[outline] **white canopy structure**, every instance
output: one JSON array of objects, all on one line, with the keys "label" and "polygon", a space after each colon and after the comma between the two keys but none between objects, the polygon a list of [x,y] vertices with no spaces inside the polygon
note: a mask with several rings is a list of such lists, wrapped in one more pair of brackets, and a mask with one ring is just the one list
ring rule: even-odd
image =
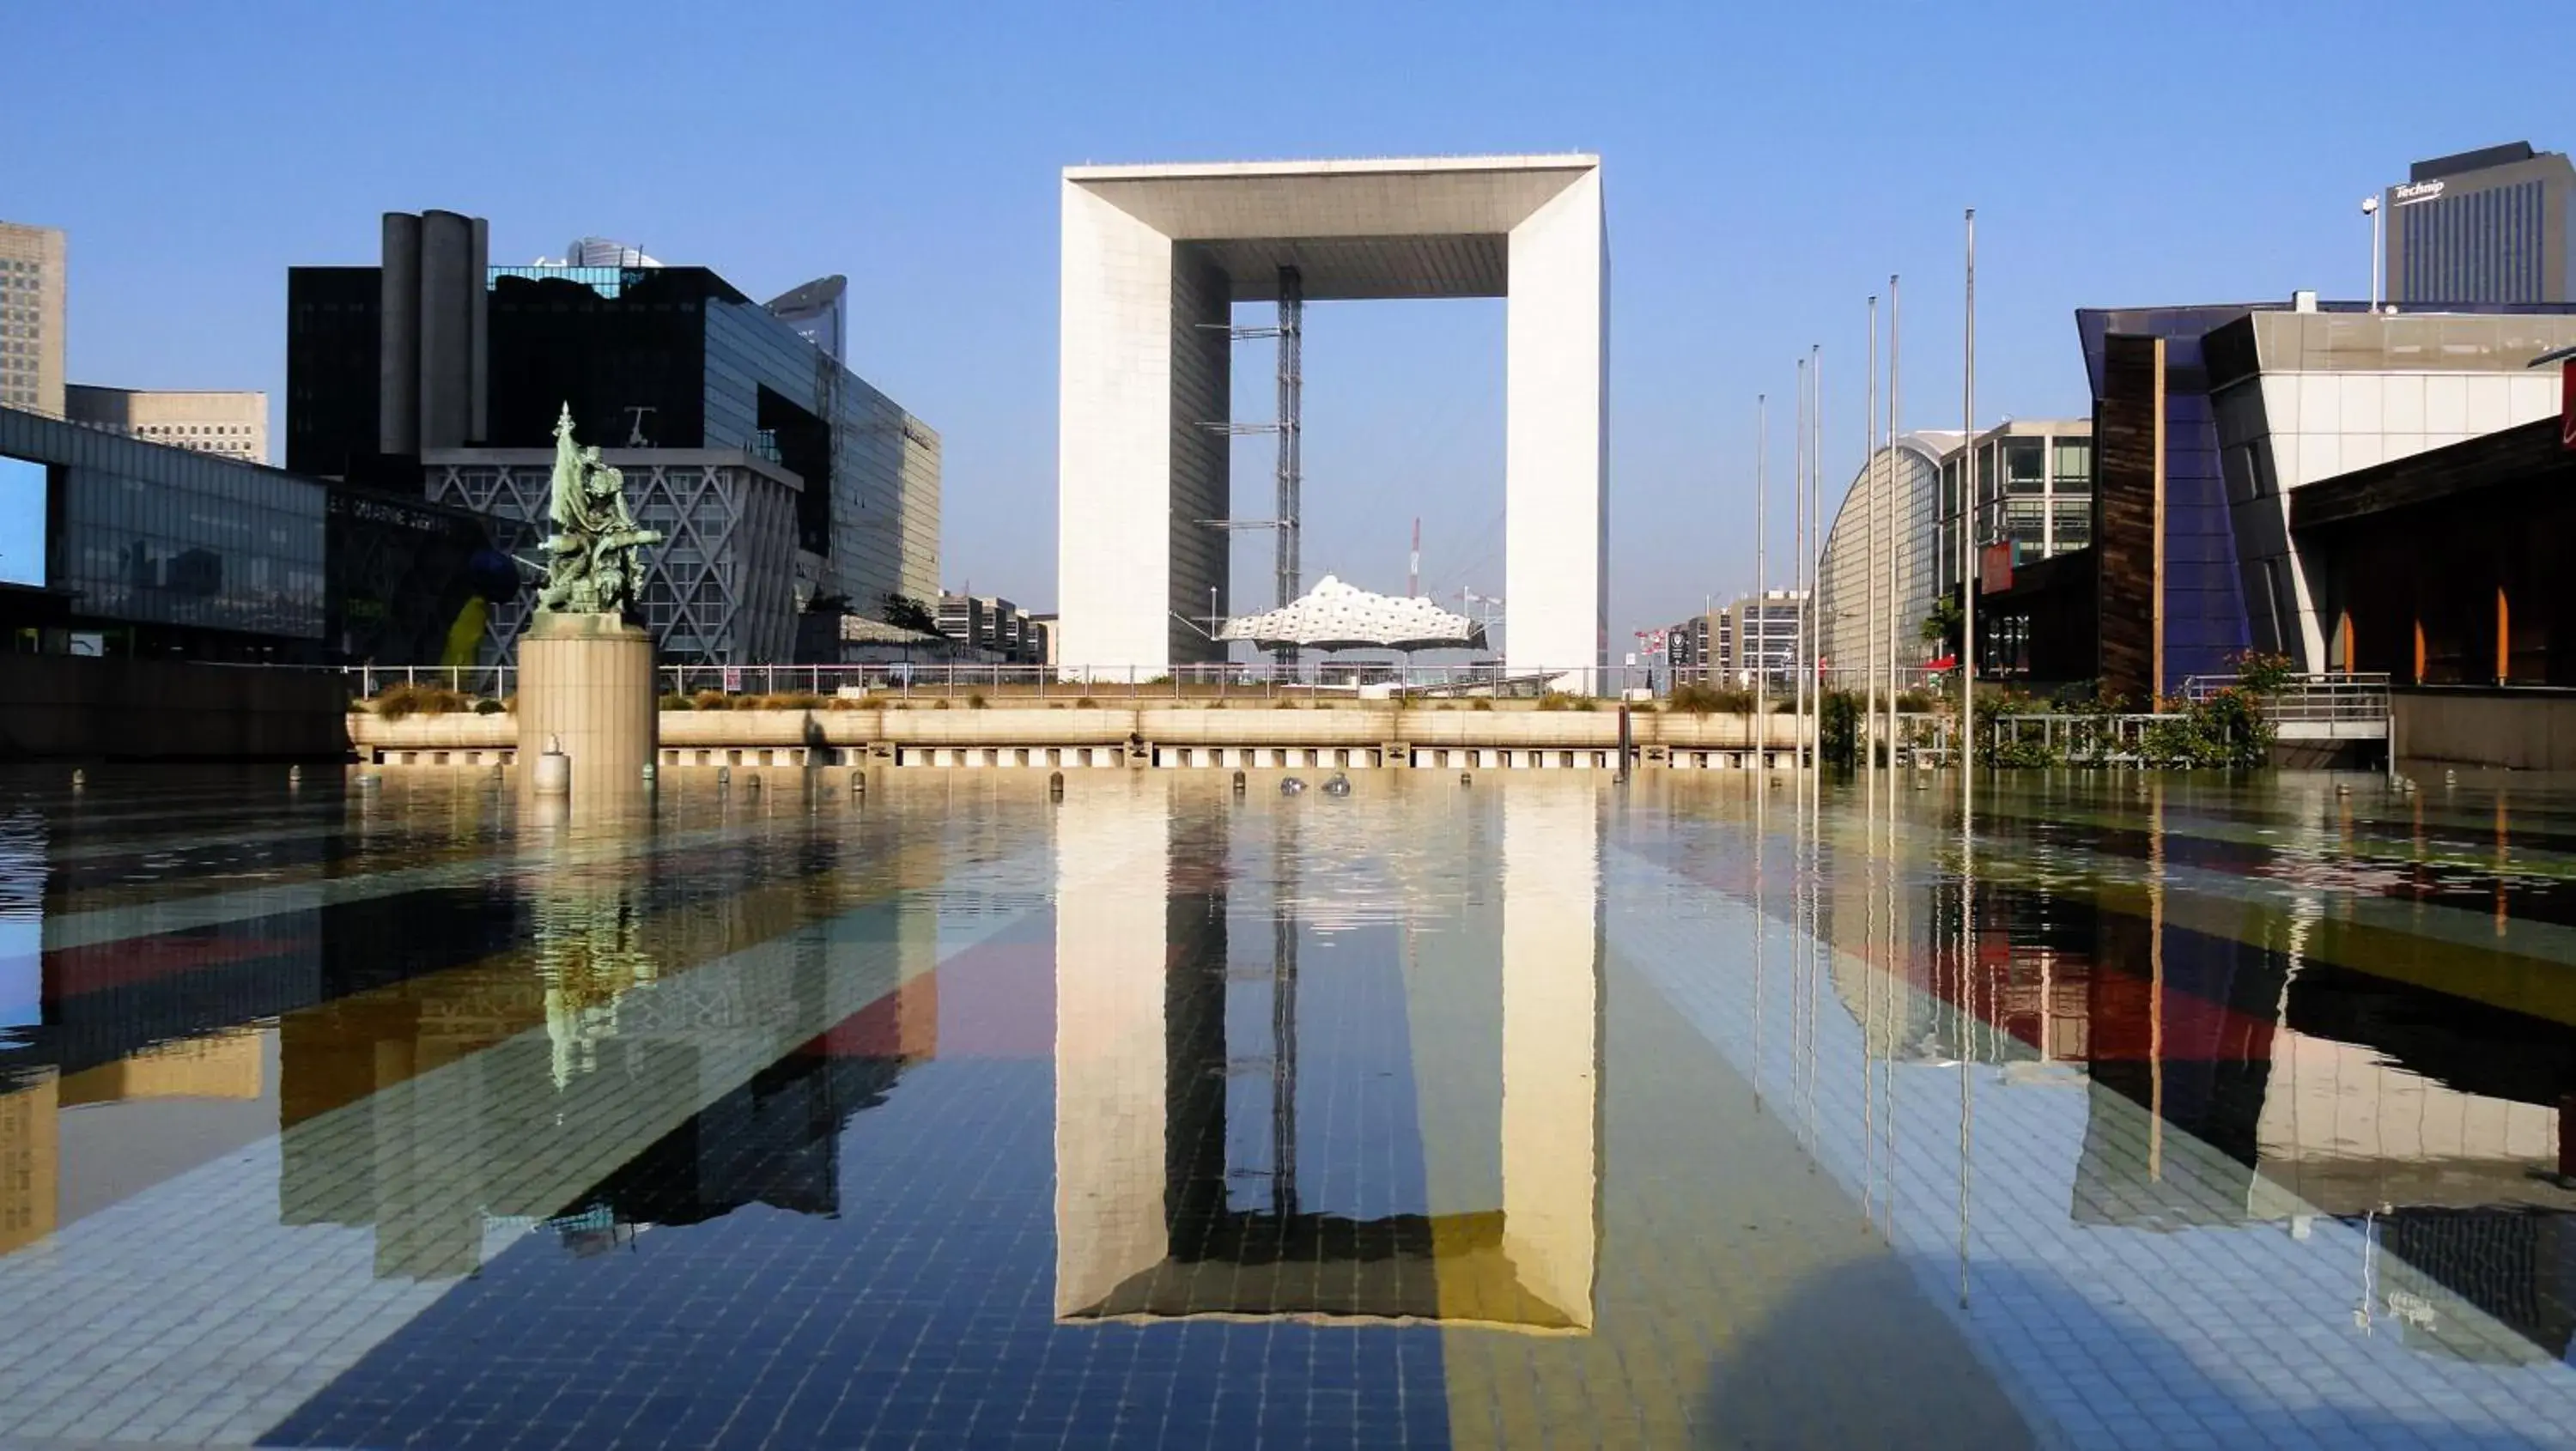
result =
[{"label": "white canopy structure", "polygon": [[1484,626],[1465,615],[1444,611],[1427,598],[1392,597],[1361,590],[1327,574],[1310,592],[1281,608],[1229,621],[1217,634],[1219,641],[1250,641],[1265,649],[1286,646],[1323,650],[1371,648],[1407,651],[1430,649],[1485,649]]}]

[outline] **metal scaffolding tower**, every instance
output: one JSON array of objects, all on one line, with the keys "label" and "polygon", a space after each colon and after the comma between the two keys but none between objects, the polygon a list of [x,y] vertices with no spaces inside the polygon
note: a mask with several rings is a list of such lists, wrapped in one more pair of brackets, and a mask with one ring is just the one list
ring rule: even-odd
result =
[{"label": "metal scaffolding tower", "polygon": [[[1295,266],[1281,266],[1278,271],[1277,325],[1199,324],[1207,328],[1224,327],[1232,341],[1276,338],[1278,407],[1276,422],[1260,423],[1202,420],[1197,426],[1236,437],[1272,433],[1278,435],[1277,492],[1275,517],[1257,520],[1225,519],[1196,521],[1202,525],[1222,530],[1275,529],[1275,607],[1285,608],[1302,593],[1300,502],[1301,482],[1301,398],[1302,278]],[[1274,654],[1281,665],[1294,665],[1299,655],[1294,645],[1279,647]],[[1211,618],[1211,634],[1222,624]]]},{"label": "metal scaffolding tower", "polygon": [[[1278,275],[1278,327],[1277,350],[1278,426],[1276,572],[1277,605],[1284,608],[1301,594],[1300,516],[1301,466],[1301,395],[1302,279],[1295,266],[1281,266]],[[1281,664],[1294,664],[1299,656],[1295,646],[1285,646],[1277,653]]]}]

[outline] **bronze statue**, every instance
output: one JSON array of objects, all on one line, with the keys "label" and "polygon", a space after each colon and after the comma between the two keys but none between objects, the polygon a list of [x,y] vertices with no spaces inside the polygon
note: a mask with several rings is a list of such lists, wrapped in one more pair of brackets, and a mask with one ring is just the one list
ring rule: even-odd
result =
[{"label": "bronze statue", "polygon": [[554,531],[544,541],[549,573],[538,603],[539,611],[566,614],[625,614],[638,600],[642,571],[641,547],[664,541],[660,532],[640,528],[627,508],[620,470],[602,464],[597,447],[576,448],[573,421],[566,402],[555,430],[557,446],[550,491],[549,522]]}]

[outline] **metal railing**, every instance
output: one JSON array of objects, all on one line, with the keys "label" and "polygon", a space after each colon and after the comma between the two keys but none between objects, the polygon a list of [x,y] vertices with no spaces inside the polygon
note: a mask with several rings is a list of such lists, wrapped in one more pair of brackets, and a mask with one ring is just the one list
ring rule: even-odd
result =
[{"label": "metal railing", "polygon": [[[2273,723],[2362,722],[2385,720],[2391,711],[2391,677],[2385,672],[2308,674],[2291,677],[2279,690],[2259,696],[2261,714]],[[2242,684],[2236,676],[2192,676],[2184,682],[2183,696],[2196,703],[2204,702],[2223,689]]]},{"label": "metal railing", "polygon": [[[1269,664],[1184,666],[1166,672],[1147,668],[1085,669],[1028,665],[926,662],[831,665],[664,665],[657,667],[657,690],[661,695],[983,697],[996,704],[1022,699],[1054,702],[1082,698],[1153,699],[1324,699],[1481,696],[1536,697],[1568,682],[1591,693],[1614,694],[1665,682],[1663,673],[1621,667],[1519,668],[1508,671],[1492,665],[1389,665],[1323,662],[1282,669]],[[346,667],[357,698],[371,698],[394,686],[441,688],[483,698],[505,698],[516,690],[516,666],[358,666]]]}]

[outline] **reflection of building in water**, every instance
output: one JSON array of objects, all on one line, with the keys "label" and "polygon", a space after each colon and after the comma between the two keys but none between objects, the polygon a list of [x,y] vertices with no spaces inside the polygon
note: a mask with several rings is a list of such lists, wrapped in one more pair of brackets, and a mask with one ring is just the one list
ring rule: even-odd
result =
[{"label": "reflection of building in water", "polygon": [[181,1168],[228,1146],[220,1141],[202,1145],[185,1142],[192,1130],[235,1128],[173,1120],[168,1132],[118,1140],[123,1162],[78,1164],[82,1175],[67,1182],[62,1160],[66,1113],[112,1105],[208,1099],[250,1102],[260,1099],[268,1086],[263,1033],[239,1030],[219,1035],[153,1045],[127,1057],[64,1075],[49,1065],[34,1071],[24,1085],[0,1096],[0,1255],[40,1240],[73,1219],[131,1190],[133,1180],[171,1166],[137,1159],[176,1160]]},{"label": "reflection of building in water", "polygon": [[[1444,1000],[1442,1018],[1491,1028],[1479,1044],[1435,1040],[1417,1014],[1413,1037],[1426,1155],[1451,1134],[1492,1135],[1501,1145],[1487,1203],[1446,1205],[1452,1182],[1433,1164],[1432,1204],[1420,1212],[1332,1213],[1311,1204],[1299,1181],[1296,1118],[1301,1096],[1330,1096],[1334,1085],[1300,1080],[1297,1061],[1333,1047],[1299,1022],[1298,876],[1315,845],[1298,841],[1299,803],[1236,817],[1143,787],[1068,797],[1057,817],[1057,1316],[1064,1321],[1236,1314],[1341,1319],[1448,1319],[1547,1331],[1590,1328],[1596,1255],[1598,980],[1597,802],[1593,791],[1503,793],[1501,951],[1466,959],[1485,979],[1441,976],[1438,991],[1485,995],[1494,1011]],[[1441,1082],[1449,1060],[1480,1057],[1492,1087],[1472,1128],[1448,1117],[1455,1086]],[[1230,1137],[1228,1113],[1267,1107],[1266,1134]],[[1237,966],[1229,933],[1258,932],[1241,957],[1269,960],[1259,972]],[[1268,1145],[1259,1166],[1233,1162],[1229,1142]],[[1229,995],[1265,1011],[1228,1014]],[[1228,1077],[1255,1081],[1230,1097]],[[1405,969],[1407,992],[1428,970]],[[1229,1032],[1266,1018],[1266,1032]]]},{"label": "reflection of building in water", "polygon": [[[2267,1221],[2300,1228],[2329,1215],[2366,1230],[2368,1256],[2353,1267],[2356,1314],[2416,1348],[2485,1361],[2560,1357],[2576,1333],[2576,1156],[2566,1108],[2576,1090],[2576,1027],[2305,957],[2301,924],[2249,907],[2236,923],[2195,899],[2190,927],[2167,919],[2165,898],[2144,883],[2048,885],[1991,879],[1977,884],[1972,964],[1962,972],[1957,883],[1908,887],[1892,918],[1885,896],[1857,911],[1837,899],[1828,927],[1843,952],[1860,952],[1870,922],[1906,924],[1898,955],[1905,988],[1892,994],[1853,966],[1836,974],[1842,997],[1876,1056],[1919,1060],[1928,1046],[2005,1066],[2051,1059],[2082,1069],[2089,1108],[2068,1211],[2075,1222],[2155,1229]],[[2097,846],[2143,846],[2154,861],[2164,838],[2152,829],[2139,840]]]},{"label": "reflection of building in water", "polygon": [[497,905],[508,926],[488,957],[424,974],[374,970],[378,959],[401,959],[402,938],[371,933],[328,943],[329,1001],[283,1019],[281,1221],[373,1226],[379,1275],[450,1278],[478,1268],[491,1237],[569,1214],[568,1242],[585,1216],[614,1231],[646,1222],[694,1222],[755,1201],[806,1211],[835,1198],[836,1126],[879,1099],[901,1066],[936,1050],[936,908],[903,891],[939,868],[937,846],[871,854],[864,897],[826,850],[782,873],[774,859],[751,855],[609,863],[551,883],[535,906]]},{"label": "reflection of building in water", "polygon": [[56,1075],[49,1067],[36,1074],[32,1082],[0,1096],[0,1254],[8,1253],[52,1234],[57,1224],[58,1139],[57,1132],[58,1096]]}]

